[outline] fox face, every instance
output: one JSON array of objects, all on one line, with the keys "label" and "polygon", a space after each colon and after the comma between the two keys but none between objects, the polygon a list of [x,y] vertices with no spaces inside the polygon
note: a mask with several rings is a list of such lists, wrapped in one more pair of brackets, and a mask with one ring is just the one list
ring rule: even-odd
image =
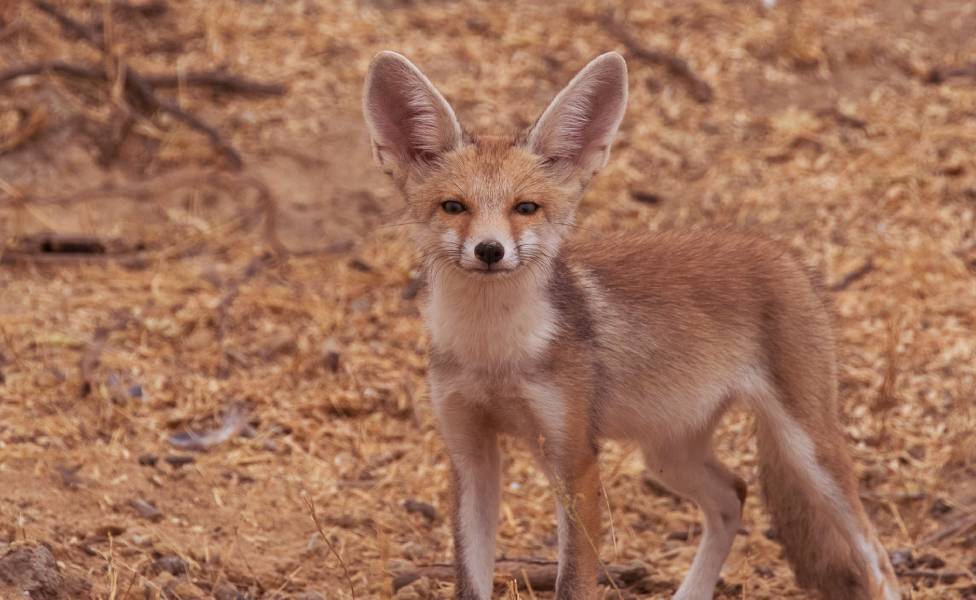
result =
[{"label": "fox face", "polygon": [[575,190],[554,178],[539,157],[516,145],[510,138],[476,139],[443,157],[405,189],[412,220],[423,223],[415,235],[418,246],[430,265],[458,269],[477,277],[504,277],[527,265],[540,265],[558,250],[559,241],[573,219],[575,210]]},{"label": "fox face", "polygon": [[383,52],[374,59],[367,78],[363,104],[376,161],[393,179],[405,197],[411,222],[418,223],[414,237],[431,274],[461,274],[483,280],[504,279],[523,270],[545,269],[558,251],[560,242],[572,226],[578,202],[590,179],[606,164],[612,139],[622,119],[626,103],[627,75],[624,60],[614,52],[596,58],[561,92],[530,129],[513,136],[476,136],[464,132],[450,105],[428,79],[404,57],[392,52]]}]

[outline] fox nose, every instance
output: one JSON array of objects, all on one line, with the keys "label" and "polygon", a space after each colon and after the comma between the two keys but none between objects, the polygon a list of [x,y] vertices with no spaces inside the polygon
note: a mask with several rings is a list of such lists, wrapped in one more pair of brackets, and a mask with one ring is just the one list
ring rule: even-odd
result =
[{"label": "fox nose", "polygon": [[498,262],[504,257],[504,248],[500,242],[493,240],[486,240],[477,244],[474,250],[476,257],[484,263],[490,265]]}]

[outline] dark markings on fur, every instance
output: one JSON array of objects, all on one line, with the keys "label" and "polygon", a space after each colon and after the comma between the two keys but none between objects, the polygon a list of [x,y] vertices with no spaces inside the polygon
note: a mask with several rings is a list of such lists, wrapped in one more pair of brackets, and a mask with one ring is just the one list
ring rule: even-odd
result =
[{"label": "dark markings on fur", "polygon": [[[560,321],[568,324],[567,335],[575,342],[583,346],[589,356],[596,356],[595,347],[598,342],[593,316],[585,294],[574,277],[570,269],[563,260],[557,257],[553,262],[552,274],[548,284],[548,294],[553,306],[560,316]],[[588,442],[595,454],[599,448],[597,441],[601,418],[600,402],[598,397],[593,397],[588,404]],[[607,372],[604,365],[596,358],[590,366],[594,379],[594,393],[606,388]]]},{"label": "dark markings on fur", "polygon": [[457,370],[461,368],[461,364],[456,359],[453,355],[447,352],[440,351],[433,347],[431,347],[428,354],[428,370],[433,371],[443,370],[446,371]]}]

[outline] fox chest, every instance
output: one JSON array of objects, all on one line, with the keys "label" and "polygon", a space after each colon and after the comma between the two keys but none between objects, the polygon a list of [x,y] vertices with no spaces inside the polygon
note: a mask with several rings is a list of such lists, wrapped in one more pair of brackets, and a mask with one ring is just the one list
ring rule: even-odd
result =
[{"label": "fox chest", "polygon": [[464,294],[450,295],[434,291],[425,307],[425,318],[434,350],[450,358],[452,362],[472,371],[511,371],[530,368],[543,358],[555,338],[558,324],[555,312],[549,302],[542,298],[523,298],[494,294]]}]

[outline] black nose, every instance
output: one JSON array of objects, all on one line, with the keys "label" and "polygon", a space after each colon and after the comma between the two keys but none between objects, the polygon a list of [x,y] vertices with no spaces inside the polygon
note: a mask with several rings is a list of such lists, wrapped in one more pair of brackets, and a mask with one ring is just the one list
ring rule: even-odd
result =
[{"label": "black nose", "polygon": [[475,254],[479,260],[488,265],[499,262],[504,257],[504,247],[498,241],[492,240],[489,240],[478,243],[474,250]]}]

